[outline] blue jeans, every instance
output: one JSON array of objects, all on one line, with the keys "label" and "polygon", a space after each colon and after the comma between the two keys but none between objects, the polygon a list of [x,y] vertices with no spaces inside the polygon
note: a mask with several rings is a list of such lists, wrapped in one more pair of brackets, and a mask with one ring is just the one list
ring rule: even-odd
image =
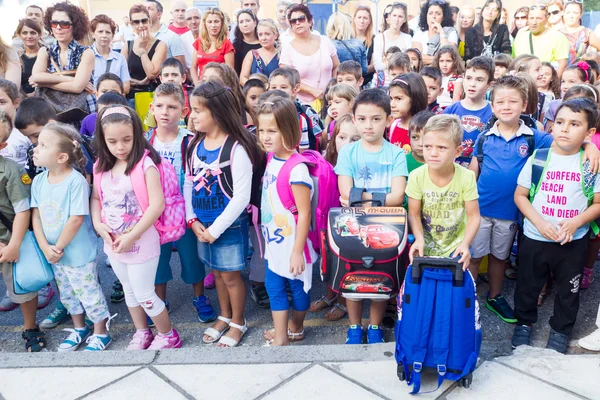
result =
[{"label": "blue jeans", "polygon": [[[201,261],[211,269],[218,271],[227,272],[241,271],[245,268],[249,245],[248,231],[249,221],[247,214],[244,212],[215,242],[211,244],[203,242],[198,242],[198,254]],[[212,223],[203,224],[206,228],[210,227]]]},{"label": "blue jeans", "polygon": [[269,268],[267,262],[267,266],[265,280],[265,287],[269,296],[271,308],[272,311],[285,311],[289,310],[289,303],[286,291],[286,285],[289,284],[292,295],[292,306],[295,311],[307,311],[310,306],[310,295],[303,290],[304,282],[300,280],[286,278],[279,275],[274,272]]}]

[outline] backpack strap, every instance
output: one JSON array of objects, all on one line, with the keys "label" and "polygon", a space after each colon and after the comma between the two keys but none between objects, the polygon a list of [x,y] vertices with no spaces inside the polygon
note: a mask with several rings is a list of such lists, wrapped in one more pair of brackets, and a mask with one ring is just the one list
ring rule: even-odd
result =
[{"label": "backpack strap", "polygon": [[93,166],[93,178],[94,186],[96,186],[100,202],[102,205],[103,200],[102,185],[102,179],[104,172],[102,171],[98,171],[97,173],[98,161],[96,161]]},{"label": "backpack strap", "polygon": [[218,182],[223,192],[230,200],[233,196],[233,181],[231,165],[233,154],[238,143],[231,136],[227,136],[226,140],[221,147],[219,154],[219,167],[222,173],[218,175]]},{"label": "backpack strap", "polygon": [[528,146],[528,157],[529,157],[534,154],[535,148],[535,135],[533,134],[531,135],[524,135],[526,141]]},{"label": "backpack strap", "polygon": [[145,150],[143,155],[139,162],[135,165],[130,174],[130,178],[134,193],[143,211],[146,211],[149,206],[149,200],[148,191],[145,178],[145,172],[143,166],[146,158],[149,154],[149,150]]},{"label": "backpack strap", "polygon": [[[592,205],[595,196],[594,189],[597,174],[595,174],[591,171],[590,164],[589,160],[583,162],[583,158],[584,152],[580,148],[581,170],[581,174],[582,178],[581,180],[584,193],[588,201],[588,207]],[[600,233],[600,218],[590,222],[590,227],[596,236]]]},{"label": "backpack strap", "polygon": [[476,158],[478,162],[479,173],[481,174],[481,171],[484,159],[483,147],[485,142],[488,138],[490,136],[485,133],[481,135],[480,135],[478,140],[477,141],[477,154]]},{"label": "backpack strap", "polygon": [[550,159],[551,149],[549,148],[542,149],[538,149],[533,152],[532,169],[530,192],[529,196],[530,198],[530,202],[533,202],[535,196],[539,190],[543,175],[547,168]]},{"label": "backpack strap", "polygon": [[189,135],[185,135],[183,138],[181,147],[182,161],[182,166],[184,177],[186,173],[187,164],[186,161],[186,154],[189,143]]},{"label": "backpack strap", "polygon": [[264,74],[264,66],[261,58],[257,50],[251,50],[252,54],[256,62],[258,68],[260,72]]}]

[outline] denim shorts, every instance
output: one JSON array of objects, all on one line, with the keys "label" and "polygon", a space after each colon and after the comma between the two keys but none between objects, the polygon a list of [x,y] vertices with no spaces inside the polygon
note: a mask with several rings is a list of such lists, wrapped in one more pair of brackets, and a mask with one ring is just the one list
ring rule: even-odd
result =
[{"label": "denim shorts", "polygon": [[[198,253],[198,240],[193,231],[188,228],[185,232],[184,236],[175,242],[181,265],[181,277],[185,284],[195,284],[203,280],[206,274],[204,264],[200,261]],[[170,262],[173,252],[173,243],[166,243],[161,246],[161,253],[159,261],[155,284],[164,284],[173,279]]]},{"label": "denim shorts", "polygon": [[[249,220],[247,215],[244,211],[244,214],[234,221],[230,227],[213,243],[198,242],[198,254],[201,261],[209,268],[218,271],[229,272],[240,271],[245,268],[249,245],[248,229],[249,225]],[[207,228],[213,223],[202,224]]]}]

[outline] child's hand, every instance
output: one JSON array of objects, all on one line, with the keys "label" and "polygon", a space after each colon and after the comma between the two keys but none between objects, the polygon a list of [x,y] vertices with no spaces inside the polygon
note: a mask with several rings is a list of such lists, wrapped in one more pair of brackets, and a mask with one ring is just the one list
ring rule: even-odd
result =
[{"label": "child's hand", "polygon": [[113,243],[112,248],[115,253],[125,253],[131,249],[138,238],[134,237],[131,233],[126,233],[119,236]]},{"label": "child's hand", "polygon": [[424,239],[420,239],[420,240],[415,239],[415,241],[411,246],[409,254],[410,264],[411,262],[412,265],[415,254],[419,257],[423,257],[424,253]]},{"label": "child's hand", "polygon": [[304,259],[303,254],[302,252],[292,252],[290,259],[290,273],[291,273],[295,276],[297,276],[304,272],[305,267],[305,263]]},{"label": "child's hand", "polygon": [[583,160],[584,162],[588,160],[590,161],[590,167],[591,171],[595,174],[599,172],[600,168],[600,152],[597,147],[593,144],[585,145],[584,143],[584,149]]},{"label": "child's hand", "polygon": [[572,219],[561,220],[558,224],[559,228],[558,232],[559,236],[557,242],[561,242],[561,246],[565,244],[572,241],[575,233],[578,227],[577,226]]},{"label": "child's hand", "polygon": [[95,227],[98,234],[104,241],[107,245],[113,246],[113,244],[112,229],[105,224],[104,223],[100,223]]},{"label": "child's hand", "polygon": [[60,260],[62,258],[63,252],[53,245],[49,245],[42,249],[42,250],[47,260],[50,264],[57,264]]},{"label": "child's hand", "polygon": [[459,255],[461,255],[460,260],[459,258],[458,262],[463,264],[463,271],[466,271],[470,263],[471,256],[469,247],[466,243],[461,243],[454,252],[451,256],[453,258]]},{"label": "child's hand", "polygon": [[191,228],[194,233],[200,242],[205,242],[203,235],[205,228],[199,221],[195,221],[192,225]]},{"label": "child's hand", "polygon": [[350,207],[349,199],[345,199],[344,197],[340,196],[339,200],[342,207]]},{"label": "child's hand", "polygon": [[0,249],[0,263],[5,263],[14,262],[18,261],[19,257],[19,247],[14,245],[9,244],[1,248]]},{"label": "child's hand", "polygon": [[203,241],[208,243],[211,244],[215,242],[217,240],[209,233],[208,229],[205,229],[202,235],[204,240]]},{"label": "child's hand", "polygon": [[558,232],[555,226],[549,222],[547,221],[542,221],[542,222],[534,226],[536,227],[536,228],[542,236],[552,241],[557,242],[558,242],[559,236]]}]

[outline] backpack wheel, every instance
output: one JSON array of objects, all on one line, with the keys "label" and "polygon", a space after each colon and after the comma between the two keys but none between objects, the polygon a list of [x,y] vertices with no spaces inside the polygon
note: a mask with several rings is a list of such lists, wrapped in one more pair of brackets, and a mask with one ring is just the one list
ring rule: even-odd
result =
[{"label": "backpack wheel", "polygon": [[402,364],[398,364],[397,369],[397,375],[400,381],[405,381],[406,379],[406,374],[404,368]]},{"label": "backpack wheel", "polygon": [[470,388],[472,381],[472,374],[470,374],[462,378],[461,379],[459,382],[459,387],[463,387],[467,389]]}]

